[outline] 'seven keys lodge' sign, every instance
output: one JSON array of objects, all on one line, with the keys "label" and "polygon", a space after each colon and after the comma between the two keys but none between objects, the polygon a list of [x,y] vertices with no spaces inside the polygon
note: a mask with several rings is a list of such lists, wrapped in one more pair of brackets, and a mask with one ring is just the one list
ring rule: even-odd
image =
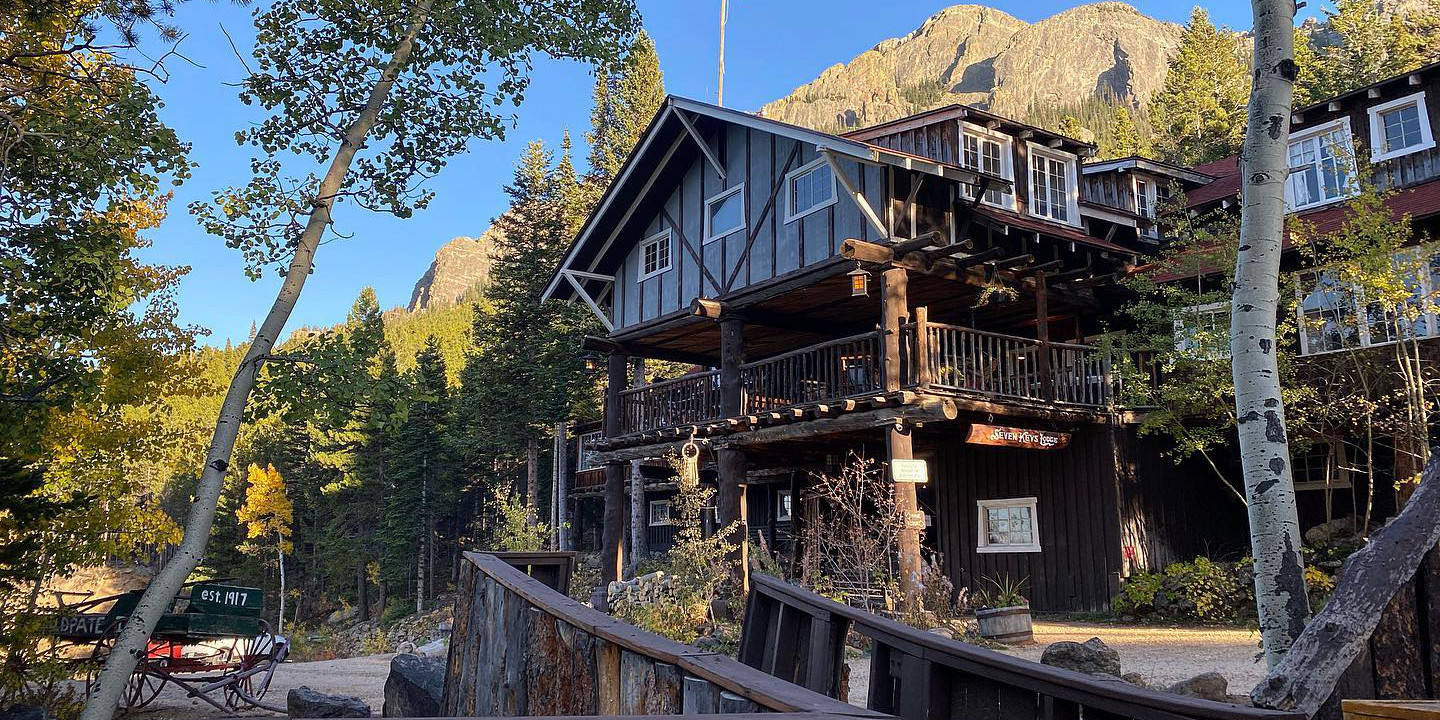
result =
[{"label": "'seven keys lodge' sign", "polygon": [[973,444],[1043,450],[1062,449],[1069,445],[1070,433],[1048,431],[973,423],[970,428],[966,442]]}]

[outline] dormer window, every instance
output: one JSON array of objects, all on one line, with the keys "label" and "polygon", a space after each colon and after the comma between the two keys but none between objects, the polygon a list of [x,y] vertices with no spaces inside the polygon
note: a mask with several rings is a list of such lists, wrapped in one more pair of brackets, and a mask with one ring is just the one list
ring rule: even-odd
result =
[{"label": "dormer window", "polygon": [[1368,108],[1370,129],[1371,162],[1377,162],[1435,147],[1424,96],[1424,91]]},{"label": "dormer window", "polygon": [[[1158,217],[1161,204],[1169,199],[1169,190],[1167,186],[1152,178],[1132,174],[1135,213],[1141,217],[1153,220]],[[1143,223],[1140,232],[1143,236],[1154,239],[1160,238],[1161,234],[1158,222]]]},{"label": "dormer window", "polygon": [[705,218],[705,231],[706,243],[719,239],[744,229],[746,224],[743,189],[743,183],[718,194],[707,200]]},{"label": "dormer window", "polygon": [[[1012,140],[1010,136],[992,131],[984,127],[961,122],[960,126],[962,138],[962,165],[969,169],[1011,181],[1014,180]],[[1007,209],[1014,209],[1014,195],[1005,189],[990,186],[982,197],[982,202]],[[976,188],[966,183],[965,196],[973,199]]]},{"label": "dormer window", "polygon": [[1074,156],[1030,143],[1029,150],[1031,168],[1030,214],[1058,222],[1073,225],[1079,225],[1078,194],[1076,178],[1076,161]]},{"label": "dormer window", "polygon": [[1290,211],[1300,210],[1340,200],[1349,196],[1351,179],[1355,173],[1348,118],[1298,131],[1292,132],[1289,148],[1290,172],[1286,187],[1286,200]]}]

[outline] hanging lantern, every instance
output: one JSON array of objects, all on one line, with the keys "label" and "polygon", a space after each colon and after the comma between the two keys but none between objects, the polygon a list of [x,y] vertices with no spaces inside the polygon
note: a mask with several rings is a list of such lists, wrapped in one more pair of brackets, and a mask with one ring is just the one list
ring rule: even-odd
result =
[{"label": "hanging lantern", "polygon": [[868,285],[869,273],[862,269],[857,262],[855,269],[846,274],[850,279],[851,297],[864,297],[868,296]]},{"label": "hanging lantern", "polygon": [[599,356],[593,353],[589,353],[583,356],[584,369],[590,372],[594,372],[601,369],[601,365]]}]

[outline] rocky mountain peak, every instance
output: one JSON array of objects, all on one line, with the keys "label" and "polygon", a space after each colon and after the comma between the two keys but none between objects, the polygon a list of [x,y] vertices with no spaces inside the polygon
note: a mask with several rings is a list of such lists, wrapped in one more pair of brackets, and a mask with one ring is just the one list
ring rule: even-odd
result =
[{"label": "rocky mountain peak", "polygon": [[492,227],[477,237],[462,236],[454,238],[437,250],[435,257],[427,270],[415,284],[408,307],[412,311],[459,302],[473,288],[488,282],[492,263],[491,255],[497,230]]},{"label": "rocky mountain peak", "polygon": [[1168,62],[1178,48],[1180,26],[1151,18],[1123,2],[1101,2],[1073,8],[1032,24],[995,9],[979,5],[958,5],[943,9],[906,36],[886,40],[844,64],[832,66],[788,96],[761,107],[763,116],[829,131],[841,131],[870,125],[950,103],[965,103],[1020,117],[1034,106],[1078,104],[1097,96],[1140,107],[1163,84]]}]

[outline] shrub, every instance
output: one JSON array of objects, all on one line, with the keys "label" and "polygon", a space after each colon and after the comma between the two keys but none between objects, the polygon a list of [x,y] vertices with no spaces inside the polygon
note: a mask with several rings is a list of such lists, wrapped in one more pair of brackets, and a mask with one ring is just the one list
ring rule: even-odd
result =
[{"label": "shrub", "polygon": [[[1256,617],[1253,560],[1245,558],[1237,562],[1226,562],[1200,557],[1192,561],[1175,563],[1158,572],[1135,572],[1123,582],[1120,592],[1112,601],[1112,610],[1123,615],[1216,623],[1253,621]],[[1323,570],[1313,565],[1306,568],[1306,579],[1312,608],[1318,608],[1333,590],[1335,580]]]}]

